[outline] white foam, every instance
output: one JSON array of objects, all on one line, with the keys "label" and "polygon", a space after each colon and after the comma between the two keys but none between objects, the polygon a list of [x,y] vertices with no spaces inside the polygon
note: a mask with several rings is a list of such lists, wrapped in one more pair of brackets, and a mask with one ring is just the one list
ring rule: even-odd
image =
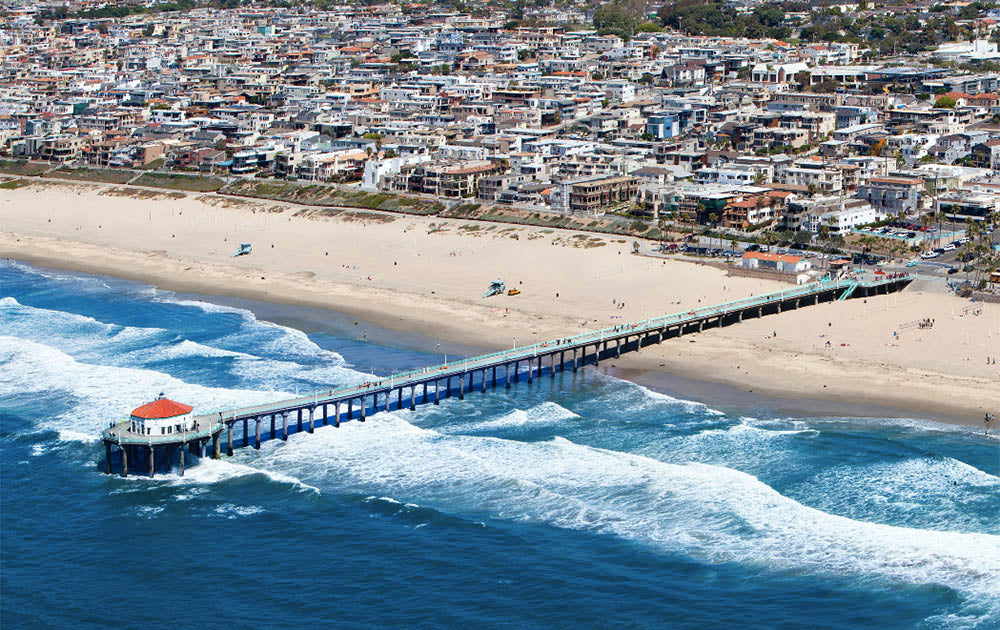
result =
[{"label": "white foam", "polygon": [[[157,475],[156,479],[164,480],[178,486],[201,486],[221,483],[237,478],[255,475],[262,475],[274,482],[292,486],[299,490],[319,492],[318,488],[307,484],[290,475],[244,464],[237,461],[223,459],[217,460],[205,458],[200,460],[198,465],[187,469],[184,476],[178,475],[176,469],[165,475]],[[268,446],[274,448],[274,442],[267,442]],[[240,457],[247,457],[246,453],[241,452]]]},{"label": "white foam", "polygon": [[615,385],[608,401],[611,404],[627,404],[630,409],[642,409],[667,407],[672,408],[681,407],[689,411],[718,416],[727,415],[722,412],[711,408],[703,403],[679,398],[660,392],[655,391],[638,384],[620,379],[598,372],[595,377]]},{"label": "white foam", "polygon": [[262,513],[266,510],[258,506],[241,506],[230,503],[224,503],[215,508],[215,513],[226,516],[229,519],[233,519]]},{"label": "white foam", "polygon": [[181,306],[197,308],[207,313],[235,314],[242,318],[243,323],[238,331],[219,340],[219,345],[226,347],[245,347],[249,336],[255,349],[262,355],[271,354],[275,356],[317,359],[343,364],[345,360],[338,353],[320,348],[302,331],[259,319],[250,311],[201,301],[181,300],[170,298],[159,298],[158,301],[176,304]]},{"label": "white foam", "polygon": [[995,516],[1000,502],[1000,478],[958,460],[950,458],[922,457],[860,465],[843,464],[822,472],[789,490],[797,496],[808,497],[809,503],[821,508],[864,520],[892,520],[926,528],[995,533],[1000,532]]},{"label": "white foam", "polygon": [[516,409],[498,418],[468,424],[458,425],[454,430],[469,431],[489,431],[501,429],[522,428],[552,425],[564,420],[579,418],[579,415],[551,401],[547,401],[526,410]]},{"label": "white foam", "polygon": [[669,464],[641,456],[583,446],[562,438],[536,443],[417,430],[398,415],[381,413],[364,423],[346,423],[339,429],[325,427],[309,439],[289,442],[289,448],[276,449],[261,460],[263,464],[324,488],[402,497],[445,511],[489,514],[492,518],[521,520],[615,535],[718,562],[740,561],[775,568],[872,577],[915,584],[943,584],[961,591],[994,597],[1000,592],[1000,536],[919,529],[864,522],[823,512],[787,498],[749,474],[723,467],[703,464]]},{"label": "white foam", "polygon": [[0,396],[38,392],[64,392],[71,407],[62,413],[37,418],[36,425],[39,429],[75,432],[77,440],[82,436],[95,436],[111,422],[125,417],[131,410],[156,396],[161,391],[172,397],[195,407],[195,413],[208,413],[221,409],[272,402],[290,396],[284,392],[212,388],[187,383],[163,373],[151,370],[90,364],[77,361],[60,350],[35,342],[14,337],[0,336],[0,363],[6,367],[0,373]]},{"label": "white foam", "polygon": [[72,430],[58,430],[58,439],[63,442],[71,442],[94,443],[98,441],[99,437],[95,435]]}]

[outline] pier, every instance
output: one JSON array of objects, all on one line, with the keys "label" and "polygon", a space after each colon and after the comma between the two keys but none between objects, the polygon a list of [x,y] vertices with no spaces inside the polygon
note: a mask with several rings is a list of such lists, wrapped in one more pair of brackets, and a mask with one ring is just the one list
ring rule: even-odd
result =
[{"label": "pier", "polygon": [[313,432],[318,425],[339,427],[342,421],[365,421],[367,415],[395,409],[415,409],[417,405],[440,404],[440,400],[479,390],[482,394],[501,385],[506,389],[521,380],[555,376],[558,371],[577,370],[588,364],[599,366],[601,361],[709,328],[737,324],[748,318],[758,318],[821,303],[891,293],[905,288],[914,277],[900,274],[869,281],[852,279],[826,280],[779,291],[615,326],[571,336],[382,377],[374,377],[371,382],[312,392],[312,394],[267,404],[195,416],[190,426],[170,435],[139,434],[129,422],[116,423],[102,432],[106,453],[106,472],[111,473],[112,446],[119,447],[122,475],[127,475],[130,464],[136,471],[139,460],[150,475],[154,475],[157,450],[164,451],[168,467],[176,451],[181,475],[184,471],[184,449],[199,457],[220,458],[224,438],[226,456],[232,456],[236,448],[259,448],[264,440],[287,439],[291,433]]}]

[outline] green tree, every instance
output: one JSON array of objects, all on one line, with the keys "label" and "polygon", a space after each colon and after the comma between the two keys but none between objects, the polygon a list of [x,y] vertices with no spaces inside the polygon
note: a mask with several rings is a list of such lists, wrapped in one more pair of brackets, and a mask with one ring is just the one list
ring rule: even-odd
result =
[{"label": "green tree", "polygon": [[941,96],[936,99],[934,106],[936,108],[945,108],[950,109],[956,107],[956,102],[953,98],[946,96]]}]

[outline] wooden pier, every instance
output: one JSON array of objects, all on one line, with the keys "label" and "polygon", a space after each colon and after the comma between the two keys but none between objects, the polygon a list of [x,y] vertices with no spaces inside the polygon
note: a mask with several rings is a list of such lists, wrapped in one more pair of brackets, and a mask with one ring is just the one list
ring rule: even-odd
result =
[{"label": "wooden pier", "polygon": [[203,458],[210,440],[212,458],[221,457],[221,441],[224,437],[226,455],[232,456],[236,447],[260,448],[261,442],[272,439],[287,440],[290,433],[313,432],[317,425],[335,425],[351,420],[365,421],[368,414],[426,404],[439,404],[441,399],[494,388],[501,384],[506,388],[524,378],[529,382],[546,374],[553,378],[557,371],[577,370],[589,363],[599,367],[600,361],[712,327],[720,327],[825,302],[890,293],[901,290],[913,280],[912,276],[899,274],[868,282],[851,279],[821,281],[780,291],[607,328],[563,338],[392,375],[373,378],[372,382],[313,392],[307,396],[194,417],[196,430],[161,436],[140,435],[132,432],[128,422],[113,425],[102,433],[107,458],[106,471],[111,473],[112,445],[118,445],[123,476],[142,457],[150,475],[154,474],[157,448],[165,450],[168,464],[177,449],[181,475],[184,470],[184,450]]}]

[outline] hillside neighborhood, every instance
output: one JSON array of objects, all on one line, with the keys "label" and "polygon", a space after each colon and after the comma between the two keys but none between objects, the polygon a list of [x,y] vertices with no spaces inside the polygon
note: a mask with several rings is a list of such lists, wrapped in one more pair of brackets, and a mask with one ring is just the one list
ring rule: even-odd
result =
[{"label": "hillside neighborhood", "polygon": [[627,234],[665,241],[689,234],[686,247],[707,255],[744,255],[741,265],[801,272],[807,265],[769,247],[814,248],[915,264],[948,258],[938,271],[960,271],[979,290],[997,282],[1000,165],[1000,7],[978,2],[823,2],[527,3],[508,2],[356,4],[265,2],[30,2],[5,0],[0,18],[0,169],[9,188],[33,176],[121,183],[189,182],[194,190],[402,212],[451,210],[467,217],[581,227],[617,221]]}]

